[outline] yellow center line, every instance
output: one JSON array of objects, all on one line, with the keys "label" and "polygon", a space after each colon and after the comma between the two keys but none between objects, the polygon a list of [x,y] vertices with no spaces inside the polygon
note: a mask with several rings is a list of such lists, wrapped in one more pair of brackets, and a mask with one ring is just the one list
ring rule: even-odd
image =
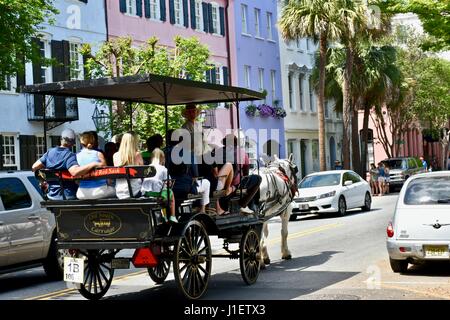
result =
[{"label": "yellow center line", "polygon": [[[53,292],[38,296],[32,297],[25,299],[26,300],[48,300],[52,298],[63,296],[76,291],[78,290],[75,288],[69,288],[62,290]],[[135,272],[117,277],[113,279],[113,283],[117,281],[124,280],[124,279],[140,275],[147,273],[147,270],[140,270],[142,271]]]},{"label": "yellow center line", "polygon": [[[331,229],[339,227],[343,225],[343,223],[333,223],[335,224],[330,224],[308,229],[291,234],[288,235],[288,240],[306,236],[312,234]],[[266,242],[269,244],[273,244],[281,242],[281,237],[277,237]]]}]

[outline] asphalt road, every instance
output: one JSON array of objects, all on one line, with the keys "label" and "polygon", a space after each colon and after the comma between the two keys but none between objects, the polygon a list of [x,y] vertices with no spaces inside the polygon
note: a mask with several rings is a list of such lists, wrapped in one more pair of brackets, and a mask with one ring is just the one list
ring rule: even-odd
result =
[{"label": "asphalt road", "polygon": [[[269,252],[272,262],[266,269],[262,270],[256,284],[249,286],[245,285],[240,274],[238,260],[220,259],[213,259],[213,273],[204,300],[286,300],[296,299],[305,300],[313,299],[342,300],[373,299],[377,300],[408,299],[450,299],[450,269],[448,263],[418,266],[411,267],[407,274],[394,274],[390,269],[385,245],[386,227],[392,216],[397,194],[380,197],[374,197],[371,211],[350,210],[345,217],[320,217],[313,215],[301,217],[289,223],[289,237],[288,244],[292,254],[292,260],[281,260],[280,243],[280,219],[276,218],[269,222]],[[29,270],[0,276],[0,300],[83,300],[76,290],[67,286],[64,282],[48,282],[41,267]],[[132,269],[118,272],[104,300],[159,300],[172,301],[175,297],[182,300],[171,274],[163,285],[154,285],[144,269]],[[211,237],[214,253],[221,250],[222,243],[219,239]]]}]

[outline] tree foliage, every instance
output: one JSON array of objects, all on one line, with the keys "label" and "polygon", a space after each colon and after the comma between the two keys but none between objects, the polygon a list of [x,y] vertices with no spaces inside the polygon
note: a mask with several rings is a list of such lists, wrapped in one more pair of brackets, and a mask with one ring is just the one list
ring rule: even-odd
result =
[{"label": "tree foliage", "polygon": [[[134,48],[132,39],[129,37],[113,39],[104,43],[94,55],[89,45],[85,45],[81,51],[87,58],[86,68],[90,77],[114,77],[149,73],[180,78],[187,78],[197,81],[205,81],[205,72],[212,68],[208,61],[210,54],[209,50],[206,46],[201,44],[197,38],[184,38],[177,36],[174,40],[174,47],[170,48],[159,45],[156,37],[149,38],[144,45]],[[157,133],[165,135],[165,112],[163,106],[138,103],[126,104],[120,102],[96,101],[101,105],[106,106],[110,109],[111,119],[109,126],[114,134],[126,132],[131,129],[144,138]],[[181,115],[182,107],[172,105],[169,109],[169,128],[177,128],[181,126],[184,120]],[[105,128],[105,132],[111,131]]]},{"label": "tree foliage", "polygon": [[[0,75],[4,76],[11,75],[18,73],[24,73],[24,66],[26,61],[36,61],[40,60],[40,54],[38,48],[33,43],[32,39],[37,36],[43,28],[40,24],[46,21],[52,22],[51,16],[59,12],[52,5],[53,0],[0,0]],[[0,85],[3,85],[3,81],[0,81]]]}]

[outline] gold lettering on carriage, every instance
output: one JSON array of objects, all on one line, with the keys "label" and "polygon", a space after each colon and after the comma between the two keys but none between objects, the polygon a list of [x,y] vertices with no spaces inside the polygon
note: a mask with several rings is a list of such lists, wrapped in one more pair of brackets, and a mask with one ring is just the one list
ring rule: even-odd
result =
[{"label": "gold lettering on carriage", "polygon": [[85,217],[84,225],[86,230],[91,233],[95,235],[102,236],[108,236],[112,235],[116,233],[121,229],[122,225],[121,219],[116,215],[109,212],[100,211],[98,212],[92,212]]}]

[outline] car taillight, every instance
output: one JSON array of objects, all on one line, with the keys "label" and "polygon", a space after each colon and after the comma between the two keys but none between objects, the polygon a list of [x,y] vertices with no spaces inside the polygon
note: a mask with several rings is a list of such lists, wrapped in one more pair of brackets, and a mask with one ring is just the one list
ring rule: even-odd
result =
[{"label": "car taillight", "polygon": [[386,232],[387,230],[387,235],[390,239],[391,238],[394,236],[394,229],[391,222],[390,222],[388,226]]}]

